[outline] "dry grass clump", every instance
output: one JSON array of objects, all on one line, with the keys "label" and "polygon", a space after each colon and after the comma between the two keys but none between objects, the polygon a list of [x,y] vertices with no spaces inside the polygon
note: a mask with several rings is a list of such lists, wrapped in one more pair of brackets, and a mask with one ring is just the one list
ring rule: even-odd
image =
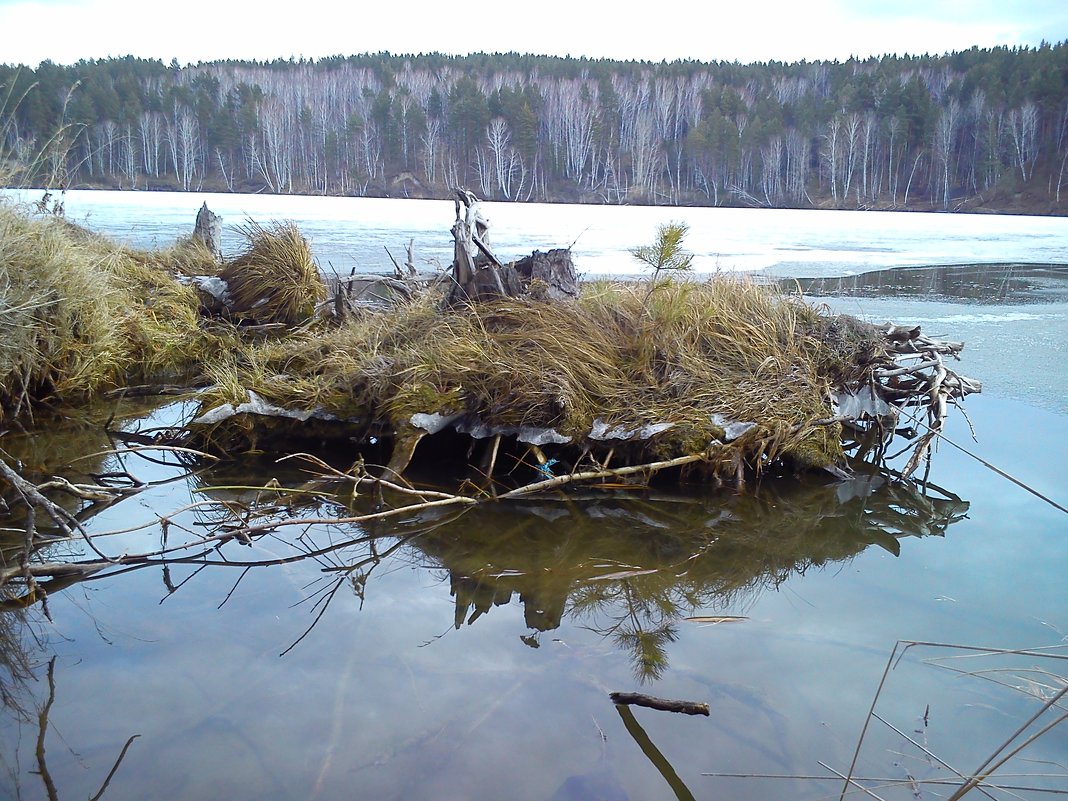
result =
[{"label": "dry grass clump", "polygon": [[255,319],[258,323],[283,323],[291,325],[306,321],[313,316],[317,305],[326,299],[326,288],[314,262],[307,242],[293,223],[278,223],[265,227],[249,221],[240,231],[248,241],[246,249],[234,259],[226,264],[219,276],[227,283],[230,297],[229,307],[237,316]]},{"label": "dry grass clump", "polygon": [[429,297],[391,310],[371,311],[331,332],[308,332],[261,346],[220,383],[227,391],[205,399],[204,406],[246,400],[249,388],[267,400],[290,409],[318,409],[345,418],[374,419],[403,431],[414,412],[469,413],[492,426],[548,426],[581,442],[595,420],[630,427],[668,421],[675,426],[641,447],[663,457],[699,452],[725,433],[712,416],[758,424],[741,445],[757,468],[782,457],[803,465],[825,465],[841,457],[838,426],[809,426],[812,421],[829,416],[827,368],[840,360],[820,339],[821,317],[812,309],[769,288],[730,278],[717,278],[705,283],[667,283],[650,295],[643,285],[592,285],[578,301],[549,303],[511,299],[442,312]]},{"label": "dry grass clump", "polygon": [[8,204],[0,204],[0,416],[15,415],[28,409],[33,402],[47,398],[81,396],[160,375],[174,375],[189,369],[213,340],[201,330],[196,290],[175,280],[170,273],[100,237],[93,236],[57,216],[34,217]]}]

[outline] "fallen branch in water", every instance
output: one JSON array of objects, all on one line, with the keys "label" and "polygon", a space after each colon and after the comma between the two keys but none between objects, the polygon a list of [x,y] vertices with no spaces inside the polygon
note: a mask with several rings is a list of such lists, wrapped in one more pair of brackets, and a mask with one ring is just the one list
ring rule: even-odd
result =
[{"label": "fallen branch in water", "polygon": [[706,460],[706,453],[688,455],[668,460],[632,466],[564,475],[527,485],[498,496],[499,501],[556,488],[573,482],[594,480],[604,478],[620,477],[637,474],[651,474],[662,470]]},{"label": "fallen branch in water", "polygon": [[185,385],[163,384],[125,386],[110,390],[103,395],[108,398],[125,398],[130,399],[148,397],[171,396],[179,396],[191,394],[204,387],[202,383],[198,385]]},{"label": "fallen branch in water", "polygon": [[34,525],[32,515],[33,509],[41,509],[66,536],[73,538],[77,532],[97,556],[107,561],[114,561],[98,549],[93,542],[91,536],[72,514],[44,496],[35,485],[22,477],[2,459],[0,459],[0,477],[7,481],[21,498],[31,515],[27,530],[27,537],[31,546],[38,533]]},{"label": "fallen branch in water", "polygon": [[691,715],[699,715],[710,716],[709,704],[705,703],[686,701],[669,700],[637,693],[611,692],[610,697],[615,704],[628,705],[637,705],[662,711],[666,711]]},{"label": "fallen branch in water", "polygon": [[[110,567],[142,565],[157,561],[181,561],[180,553],[196,549],[209,552],[234,539],[250,545],[254,538],[271,533],[283,527],[322,525],[351,525],[416,514],[429,509],[452,506],[472,506],[495,500],[491,495],[471,496],[411,488],[387,479],[369,476],[361,464],[357,473],[342,473],[311,454],[302,453],[283,458],[303,458],[324,471],[318,478],[334,481],[351,481],[355,487],[366,484],[417,497],[419,502],[364,514],[334,518],[322,517],[299,517],[256,521],[227,506],[230,517],[217,522],[213,533],[149,552],[106,556],[93,543],[93,539],[120,533],[110,531],[89,535],[73,517],[40,494],[36,487],[20,477],[4,464],[5,469],[25,488],[27,493],[57,515],[66,515],[100,559],[77,562],[43,562],[0,570],[0,586],[22,575],[29,579],[77,574],[88,576]],[[648,474],[705,460],[708,456],[703,453],[640,465],[570,474],[532,483],[500,495],[496,500],[508,500],[554,489],[577,482],[625,476],[640,473]],[[159,518],[158,523],[165,527],[174,526],[173,518],[180,512],[202,506],[211,506],[211,502],[200,502]],[[283,488],[264,486],[263,492],[286,493]],[[62,531],[70,538],[74,537],[73,529],[63,524]],[[121,533],[142,529],[149,523],[125,529]]]}]

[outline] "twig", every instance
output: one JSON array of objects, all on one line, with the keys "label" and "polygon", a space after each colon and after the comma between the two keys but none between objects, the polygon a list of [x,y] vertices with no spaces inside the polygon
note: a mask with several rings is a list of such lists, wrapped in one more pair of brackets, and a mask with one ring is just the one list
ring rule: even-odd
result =
[{"label": "twig", "polygon": [[563,475],[524,486],[498,496],[499,501],[559,487],[573,482],[594,480],[601,478],[616,477],[648,472],[653,472],[694,463],[699,461],[703,461],[708,457],[704,453],[689,455],[663,461],[608,470],[599,470]]},{"label": "twig", "polygon": [[679,801],[695,801],[694,796],[678,775],[670,763],[655,745],[641,726],[628,706],[618,704],[614,707],[622,720],[626,729],[639,747],[666,780]]},{"label": "twig", "polygon": [[101,451],[76,457],[70,463],[96,458],[101,456],[120,455],[127,453],[137,453],[149,451],[167,451],[191,455],[216,461],[220,458],[209,453],[185,447],[153,444]]},{"label": "twig", "polygon": [[55,688],[54,670],[57,656],[52,656],[49,662],[47,671],[48,697],[38,716],[38,733],[35,750],[39,774],[45,786],[49,801],[58,801],[58,793],[45,761],[45,740],[49,722],[49,714],[55,699]]},{"label": "twig", "polygon": [[[954,447],[966,455],[974,459],[984,466],[1062,512],[1068,513],[1068,508],[1033,488],[947,437],[939,430],[930,430],[931,435],[939,437],[943,441]],[[913,418],[914,422],[923,424],[923,421]]]},{"label": "twig", "polygon": [[852,780],[853,773],[855,769],[866,733],[880,695],[894,662],[894,657],[901,643],[899,640],[894,646],[889,656],[866,718],[860,735],[846,776],[840,776],[846,780],[840,795],[840,801],[844,799]]},{"label": "twig", "polygon": [[1068,712],[1063,714],[1031,736],[1001,759],[994,762],[998,755],[1044,713],[1053,706],[1064,696],[1068,693],[1068,685],[1045,703],[1036,713],[1023,724],[976,769],[971,778],[950,797],[947,801],[957,801],[986,778],[1018,753],[1036,740],[1068,718]]},{"label": "twig", "polygon": [[387,246],[383,245],[384,248],[391,261],[393,263],[398,279],[404,275],[398,262],[392,255]]},{"label": "twig", "polygon": [[38,491],[61,490],[79,499],[97,503],[104,503],[113,502],[122,497],[139,493],[144,490],[146,486],[120,487],[115,487],[87,484],[74,484],[65,478],[55,475],[52,479],[37,486]]},{"label": "twig", "polygon": [[615,704],[630,705],[636,705],[654,709],[691,715],[699,715],[710,716],[709,704],[699,702],[670,700],[637,693],[611,692],[610,697]]},{"label": "twig", "polygon": [[[829,777],[825,775],[794,774],[737,773],[731,772],[702,772],[702,776],[713,778],[770,779],[816,781],[828,781]],[[1028,791],[1064,795],[1068,795],[1068,790],[1064,790],[1030,786],[998,784],[987,784],[991,789],[1013,791]],[[906,780],[888,777],[878,777],[858,776],[853,779],[858,782],[867,782],[887,786],[900,786],[906,783]],[[921,779],[917,778],[912,781],[919,785],[957,786],[957,779],[935,778]],[[1063,778],[1063,774],[1034,774],[1026,773],[1008,775],[1030,778]]]},{"label": "twig", "polygon": [[89,801],[99,801],[107,789],[111,781],[124,759],[129,748],[135,739],[141,736],[140,734],[133,734],[125,743],[112,767],[98,791]]},{"label": "twig", "polygon": [[843,799],[849,786],[852,785],[856,787],[865,794],[870,796],[878,801],[886,801],[882,797],[860,784],[856,779],[852,777],[852,768],[848,777],[821,761],[817,761],[817,764],[839,777],[845,780],[846,786],[841,795]]}]

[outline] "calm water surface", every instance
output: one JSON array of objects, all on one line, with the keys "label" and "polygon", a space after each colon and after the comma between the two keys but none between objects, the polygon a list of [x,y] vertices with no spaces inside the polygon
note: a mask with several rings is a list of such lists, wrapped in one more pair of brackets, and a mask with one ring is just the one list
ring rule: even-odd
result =
[{"label": "calm water surface", "polygon": [[[818,762],[847,770],[889,654],[901,638],[1009,648],[1064,647],[1068,641],[1066,516],[948,444],[935,458],[928,498],[879,481],[767,483],[750,497],[719,496],[698,487],[574,495],[401,519],[390,525],[283,527],[251,548],[231,543],[222,553],[231,563],[319,554],[270,567],[158,565],[88,581],[50,594],[48,622],[37,607],[0,611],[4,692],[10,700],[0,721],[0,797],[48,798],[35,757],[51,662],[53,687],[43,748],[58,798],[88,798],[98,791],[130,736],[136,735],[103,797],[197,799],[477,799],[818,798],[839,793],[841,781],[724,778],[709,773],[830,775]],[[690,218],[706,266],[722,242],[720,263],[800,278],[869,275],[801,283],[812,300],[871,319],[921,323],[926,332],[968,341],[960,371],[984,379],[985,391],[950,420],[949,437],[1044,494],[1066,504],[1068,294],[1061,264],[1068,264],[1068,230],[1061,219],[749,211],[504,206],[492,208],[498,244],[520,240],[519,253],[580,240],[595,263],[617,264],[665,218]],[[1064,663],[1038,656],[945,660],[953,651],[915,648],[889,674],[876,711],[954,767],[972,771],[1039,706],[1024,690],[1063,686]],[[440,203],[212,196],[208,203],[227,218],[286,216],[311,229],[321,262],[331,233],[357,216],[377,235],[350,229],[345,247],[381,268],[381,242],[398,249],[431,229],[440,215],[446,261],[452,205]],[[153,452],[124,456],[122,467],[155,487],[86,521],[96,532],[119,529],[212,497],[255,503],[254,493],[212,487],[306,482],[308,476],[264,458],[207,468]],[[186,228],[202,198],[99,193],[67,207],[102,229],[167,243]],[[47,435],[5,438],[4,447],[30,467],[71,475],[121,467],[115,457],[72,461],[112,446],[98,425],[55,423]],[[872,723],[856,773],[901,780],[949,777],[947,771],[882,723]],[[711,717],[690,717],[636,708],[629,719],[608,702],[610,690],[709,702]],[[1016,761],[1013,772],[1064,772],[1068,730],[1055,729],[1022,756],[1059,764]],[[145,532],[108,538],[110,553],[153,550],[162,538],[158,524]],[[179,422],[188,410],[178,403],[126,419],[130,429]],[[350,501],[326,495],[305,501],[298,514],[340,517]],[[876,791],[888,799],[941,796],[907,786]],[[186,512],[176,522],[192,531],[207,531],[208,513]],[[964,264],[969,251],[984,268],[894,269],[919,264]],[[713,624],[685,618],[724,615],[746,619]],[[1064,778],[1017,780],[1068,789]]]}]

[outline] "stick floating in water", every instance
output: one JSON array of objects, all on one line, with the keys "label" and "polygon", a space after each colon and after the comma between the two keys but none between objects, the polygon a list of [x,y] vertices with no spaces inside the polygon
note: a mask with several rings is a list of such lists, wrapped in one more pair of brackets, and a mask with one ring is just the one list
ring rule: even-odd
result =
[{"label": "stick floating in water", "polygon": [[615,704],[626,705],[636,705],[660,710],[692,715],[699,715],[710,716],[709,704],[689,701],[680,701],[664,699],[637,693],[611,692],[610,697]]}]

